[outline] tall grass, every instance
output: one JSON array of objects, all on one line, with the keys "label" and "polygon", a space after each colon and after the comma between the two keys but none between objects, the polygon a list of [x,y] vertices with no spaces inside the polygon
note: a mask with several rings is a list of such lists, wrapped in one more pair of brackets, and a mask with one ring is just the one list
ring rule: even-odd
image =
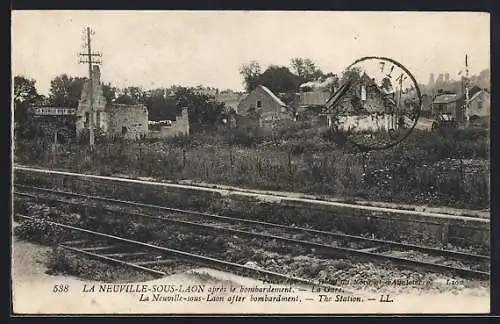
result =
[{"label": "tall grass", "polygon": [[345,151],[323,140],[319,130],[313,129],[310,133],[304,132],[301,136],[277,132],[259,137],[246,137],[254,142],[234,143],[234,134],[209,134],[165,140],[149,140],[135,141],[117,140],[100,142],[92,155],[85,144],[65,144],[62,154],[52,155],[50,144],[40,139],[33,141],[20,141],[16,143],[15,162],[107,175],[122,174],[172,180],[186,179],[270,190],[283,190],[351,198],[361,198],[381,201],[449,206],[481,209],[489,207],[489,144],[487,131],[479,130],[455,130],[439,133],[415,131],[406,141],[391,149],[366,153],[358,153]]}]

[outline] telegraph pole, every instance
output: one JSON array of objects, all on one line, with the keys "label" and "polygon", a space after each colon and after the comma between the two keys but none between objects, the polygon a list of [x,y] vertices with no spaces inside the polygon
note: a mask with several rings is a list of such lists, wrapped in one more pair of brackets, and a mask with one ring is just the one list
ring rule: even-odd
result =
[{"label": "telegraph pole", "polygon": [[398,77],[399,81],[399,90],[397,103],[396,120],[396,127],[394,128],[398,129],[399,127],[399,109],[401,108],[402,94],[402,87],[403,79],[404,75],[402,74]]},{"label": "telegraph pole", "polygon": [[[89,133],[90,141],[90,148],[92,152],[94,145],[94,106],[93,93],[94,89],[92,72],[93,64],[97,65],[103,62],[97,58],[103,55],[99,53],[93,53],[91,46],[91,34],[95,34],[88,26],[86,29],[86,41],[87,53],[79,53],[80,59],[79,63],[88,63],[89,75],[89,85],[90,107]],[[96,59],[93,59],[94,56]]]},{"label": "telegraph pole", "polygon": [[468,56],[466,53],[465,60],[466,77],[465,82],[465,120],[465,126],[468,127],[469,125],[469,113],[468,109],[469,103],[469,75],[468,60]]}]

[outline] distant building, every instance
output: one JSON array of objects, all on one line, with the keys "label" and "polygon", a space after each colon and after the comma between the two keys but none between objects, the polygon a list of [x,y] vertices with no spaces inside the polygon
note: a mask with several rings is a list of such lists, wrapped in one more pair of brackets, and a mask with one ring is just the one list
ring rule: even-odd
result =
[{"label": "distant building", "polygon": [[487,89],[482,89],[474,85],[469,91],[469,99],[467,103],[465,94],[447,93],[437,94],[432,103],[432,112],[433,116],[437,116],[439,114],[446,114],[450,115],[452,119],[461,124],[465,123],[468,115],[470,121],[482,121],[483,123],[487,123],[490,115],[491,103],[490,94]]},{"label": "distant building", "polygon": [[266,86],[259,85],[251,92],[239,102],[237,111],[240,116],[246,117],[254,120],[262,127],[273,127],[276,122],[286,120],[293,120],[293,115],[286,104],[280,99],[270,90]]},{"label": "distant building", "polygon": [[326,123],[326,119],[323,113],[326,107],[326,103],[331,96],[331,92],[323,90],[315,90],[317,91],[301,92],[297,93],[292,101],[287,105],[292,109],[295,114],[295,120],[300,121],[308,120],[313,122]]},{"label": "distant building", "polygon": [[471,123],[479,122],[488,124],[491,111],[491,100],[489,91],[485,89],[472,89],[476,91],[471,91],[471,96],[469,100],[468,109],[468,113]]},{"label": "distant building", "polygon": [[459,122],[464,122],[465,116],[463,107],[465,102],[465,96],[454,93],[447,93],[445,94],[438,94],[434,99],[432,105],[432,115],[436,116],[439,114],[449,114],[454,121]]}]

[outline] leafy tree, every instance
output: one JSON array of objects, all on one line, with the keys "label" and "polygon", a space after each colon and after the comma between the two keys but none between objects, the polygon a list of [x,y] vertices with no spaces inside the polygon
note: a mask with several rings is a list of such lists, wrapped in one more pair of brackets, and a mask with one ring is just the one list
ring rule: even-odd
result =
[{"label": "leafy tree", "polygon": [[243,64],[240,68],[239,72],[243,76],[245,88],[247,92],[249,92],[256,88],[259,84],[259,79],[261,75],[261,67],[259,63],[255,61],[251,61],[251,62],[247,64]]},{"label": "leafy tree", "polygon": [[215,100],[214,97],[198,92],[193,88],[181,88],[176,89],[175,95],[176,105],[179,113],[183,107],[188,107],[188,111],[190,122],[190,128],[196,131],[213,128],[220,119],[221,115],[224,110],[224,104]]},{"label": "leafy tree", "polygon": [[28,110],[29,106],[36,104],[41,104],[45,98],[43,95],[39,95],[36,88],[36,81],[32,79],[29,79],[23,76],[15,76],[14,79],[14,121],[18,123],[22,123],[26,121],[29,112]]},{"label": "leafy tree", "polygon": [[116,99],[115,102],[121,104],[135,105],[136,104],[145,104],[146,100],[146,92],[140,87],[128,87],[124,89],[123,89]]},{"label": "leafy tree", "polygon": [[294,73],[299,77],[301,83],[303,83],[320,79],[325,78],[325,74],[321,70],[317,68],[315,64],[311,59],[307,58],[293,58],[291,61],[291,68]]},{"label": "leafy tree", "polygon": [[111,86],[111,84],[109,83],[107,84],[103,84],[102,87],[103,91],[103,95],[106,99],[106,101],[108,104],[115,101],[116,97],[116,94],[118,90],[116,87]]},{"label": "leafy tree", "polygon": [[23,76],[14,76],[14,96],[13,100],[14,102],[14,134],[15,138],[30,138],[36,134],[37,130],[36,124],[31,117],[32,114],[29,109],[30,106],[39,105],[45,105],[47,99],[45,96],[38,94],[36,87],[36,81],[32,79],[29,79]]},{"label": "leafy tree", "polygon": [[348,82],[352,82],[352,83],[356,82],[360,79],[361,75],[360,76],[361,71],[359,68],[355,67],[344,71],[341,76],[340,84],[345,84]]},{"label": "leafy tree", "polygon": [[[55,78],[51,81],[51,85],[48,104],[60,107],[68,107],[77,108],[79,100],[80,100],[84,85],[88,78],[84,77],[74,77],[64,74]],[[108,104],[114,101],[116,98],[118,90],[109,83],[107,84],[102,84],[103,95],[105,98]]]},{"label": "leafy tree", "polygon": [[260,77],[260,83],[268,88],[275,93],[296,92],[301,82],[298,76],[294,75],[287,67],[282,67],[274,65],[270,65],[264,72]]},{"label": "leafy tree", "polygon": [[25,103],[30,104],[37,100],[39,96],[35,85],[36,81],[32,79],[29,79],[23,76],[14,76],[14,102],[19,103]]},{"label": "leafy tree", "polygon": [[243,77],[246,91],[249,92],[259,85],[264,85],[276,93],[292,92],[296,92],[300,84],[310,81],[321,80],[325,80],[327,77],[336,76],[332,73],[326,74],[319,69],[311,59],[305,58],[293,58],[291,61],[291,71],[288,67],[273,65],[269,66],[262,74],[261,67],[255,60],[247,64],[243,64],[240,68],[240,73]]},{"label": "leafy tree", "polygon": [[15,137],[29,137],[34,131],[34,125],[30,117],[31,113],[29,107],[33,105],[42,105],[46,99],[45,96],[38,94],[36,87],[36,81],[32,79],[29,79],[23,76],[14,76],[14,95],[13,99],[14,107]]},{"label": "leafy tree", "polygon": [[130,96],[126,94],[121,94],[123,95],[119,95],[114,102],[114,103],[118,104],[133,105],[137,104],[137,102]]},{"label": "leafy tree", "polygon": [[175,97],[170,95],[170,90],[163,88],[158,88],[146,92],[145,101],[145,105],[147,106],[149,113],[149,120],[173,120],[177,115],[177,109]]},{"label": "leafy tree", "polygon": [[82,92],[83,88],[86,78],[80,77],[73,77],[66,74],[61,75],[56,77],[51,81],[51,85],[49,93],[49,101],[51,105],[61,107],[66,107],[77,108]]}]

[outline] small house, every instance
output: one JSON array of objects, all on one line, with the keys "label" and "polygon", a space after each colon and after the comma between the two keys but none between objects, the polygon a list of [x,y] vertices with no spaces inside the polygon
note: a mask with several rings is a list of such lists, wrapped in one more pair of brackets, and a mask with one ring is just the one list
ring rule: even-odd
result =
[{"label": "small house", "polygon": [[451,116],[451,118],[457,122],[464,122],[465,118],[463,107],[465,102],[465,96],[454,93],[446,93],[444,94],[438,94],[434,99],[432,105],[432,113],[434,117],[440,114],[446,114]]},{"label": "small house", "polygon": [[237,109],[238,114],[245,117],[254,119],[262,127],[273,127],[275,123],[284,120],[293,120],[293,115],[289,110],[288,106],[271,91],[266,86],[259,85],[239,102]]},{"label": "small house", "polygon": [[489,91],[486,89],[479,89],[476,91],[471,91],[470,98],[468,104],[468,112],[469,118],[472,123],[479,122],[485,124],[489,123],[489,119],[491,112],[491,100]]}]

